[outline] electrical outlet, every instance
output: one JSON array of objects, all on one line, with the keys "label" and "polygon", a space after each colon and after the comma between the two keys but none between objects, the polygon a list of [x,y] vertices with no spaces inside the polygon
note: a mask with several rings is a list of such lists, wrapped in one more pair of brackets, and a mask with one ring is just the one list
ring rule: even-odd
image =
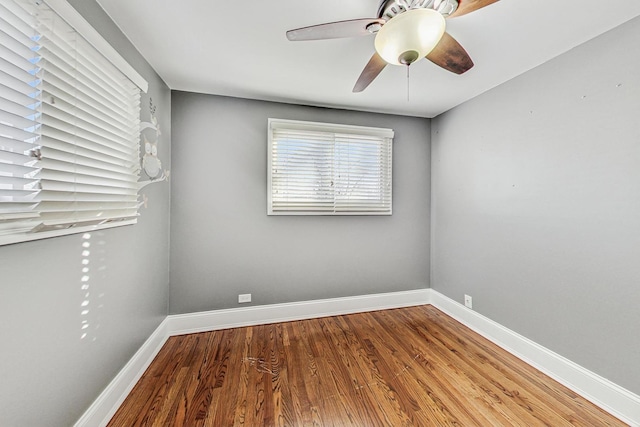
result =
[{"label": "electrical outlet", "polygon": [[246,303],[251,302],[251,294],[239,294],[238,297],[238,303]]},{"label": "electrical outlet", "polygon": [[473,308],[472,301],[472,297],[468,295],[465,294],[464,297],[464,303],[467,308],[471,309]]}]

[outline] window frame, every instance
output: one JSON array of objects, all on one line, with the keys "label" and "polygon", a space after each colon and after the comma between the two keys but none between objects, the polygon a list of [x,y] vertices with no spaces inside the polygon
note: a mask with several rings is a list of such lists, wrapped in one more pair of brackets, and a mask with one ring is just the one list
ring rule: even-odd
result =
[{"label": "window frame", "polygon": [[[268,125],[267,204],[267,216],[388,216],[392,215],[393,149],[394,133],[393,129],[341,124],[269,118]],[[387,167],[385,184],[389,189],[379,191],[384,198],[388,195],[388,207],[383,210],[370,209],[366,210],[341,210],[342,208],[336,208],[337,195],[333,194],[334,206],[333,210],[298,210],[288,209],[274,210],[273,190],[274,134],[274,129],[282,129],[334,134],[334,141],[335,145],[335,135],[348,135],[379,138],[387,145],[381,149],[389,149],[384,155],[387,159],[385,165],[380,167],[381,173],[383,167]],[[335,151],[333,150],[331,161],[335,162]],[[333,174],[332,185],[336,180]]]},{"label": "window frame", "polygon": [[[109,62],[141,92],[148,92],[148,83],[91,25],[78,11],[65,0],[30,0],[35,4],[44,3],[51,11],[68,24],[75,33],[86,41],[95,50],[96,54],[101,56]],[[136,216],[132,218],[115,219],[108,222],[98,223],[98,219],[93,222],[86,223],[69,221],[68,228],[48,229],[40,232],[35,229],[29,231],[15,231],[0,235],[0,246],[17,243],[43,239],[60,236],[87,232],[135,224],[137,220],[137,208]],[[132,171],[131,177],[137,182],[140,168],[139,164],[140,140],[139,124],[140,120],[140,109],[139,104],[136,100],[136,106],[130,106],[131,118],[137,122],[137,133],[133,127],[131,133],[137,135],[130,142],[130,151],[137,153],[136,163],[137,171]],[[36,206],[35,212],[39,212]]]}]

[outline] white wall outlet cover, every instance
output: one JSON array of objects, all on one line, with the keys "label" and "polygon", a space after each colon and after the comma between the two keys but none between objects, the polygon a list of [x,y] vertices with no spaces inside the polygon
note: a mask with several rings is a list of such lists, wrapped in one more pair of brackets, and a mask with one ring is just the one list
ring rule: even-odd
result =
[{"label": "white wall outlet cover", "polygon": [[238,303],[246,303],[251,302],[251,294],[239,294],[238,297]]},{"label": "white wall outlet cover", "polygon": [[472,309],[472,297],[468,295],[465,294],[464,297],[464,305],[468,308]]}]

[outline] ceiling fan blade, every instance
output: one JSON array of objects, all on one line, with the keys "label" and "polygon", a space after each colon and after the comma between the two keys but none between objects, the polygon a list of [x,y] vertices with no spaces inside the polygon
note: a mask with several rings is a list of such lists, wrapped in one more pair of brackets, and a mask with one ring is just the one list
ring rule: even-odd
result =
[{"label": "ceiling fan blade", "polygon": [[341,21],[322,24],[306,27],[290,30],[285,33],[289,41],[295,41],[319,40],[352,37],[369,35],[374,34],[367,29],[370,25],[375,24],[379,27],[385,23],[384,19],[370,18],[360,19]]},{"label": "ceiling fan blade", "polygon": [[352,92],[356,93],[361,92],[369,86],[371,82],[375,79],[386,66],[388,64],[375,52],[363,70],[354,87]]},{"label": "ceiling fan blade", "polygon": [[463,74],[474,66],[474,63],[465,50],[452,36],[445,32],[437,46],[425,57],[435,64],[447,70],[457,74]]},{"label": "ceiling fan blade", "polygon": [[460,0],[459,5],[457,9],[450,17],[456,17],[464,15],[472,12],[499,1],[500,0]]}]

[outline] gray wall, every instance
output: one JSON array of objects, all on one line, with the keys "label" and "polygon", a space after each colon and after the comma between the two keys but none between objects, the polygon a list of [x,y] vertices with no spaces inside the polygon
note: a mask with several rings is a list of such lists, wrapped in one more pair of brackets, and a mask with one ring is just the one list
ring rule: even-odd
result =
[{"label": "gray wall", "polygon": [[[83,256],[83,235],[75,235],[0,247],[0,425],[4,427],[68,426],[73,424],[145,341],[166,315],[168,300],[168,252],[170,184],[162,183],[147,187],[141,192],[149,196],[148,209],[143,208],[137,225],[90,233],[90,255]],[[158,145],[163,166],[170,168],[170,91],[121,34],[93,0],[71,0],[73,4],[150,83],[149,94],[143,96],[142,119],[149,120],[149,95],[157,105],[157,115],[164,132]],[[81,288],[83,260],[88,260],[90,269],[88,316],[81,315],[85,292]],[[81,320],[89,319],[89,328],[81,330]]]},{"label": "gray wall", "polygon": [[[430,189],[430,122],[424,119],[307,107],[180,92],[172,92],[172,123],[174,145],[172,181],[171,282],[170,313],[183,313],[237,307],[238,293],[252,293],[256,305],[417,289],[429,287],[429,231]],[[394,128],[396,133],[393,150],[393,216],[370,217],[267,216],[267,121],[268,117]]]},{"label": "gray wall", "polygon": [[475,310],[636,393],[640,393],[640,236],[640,55],[637,45],[640,38],[640,19],[636,19],[561,56],[435,119],[432,124],[432,288],[462,303],[464,293],[472,295]]}]

